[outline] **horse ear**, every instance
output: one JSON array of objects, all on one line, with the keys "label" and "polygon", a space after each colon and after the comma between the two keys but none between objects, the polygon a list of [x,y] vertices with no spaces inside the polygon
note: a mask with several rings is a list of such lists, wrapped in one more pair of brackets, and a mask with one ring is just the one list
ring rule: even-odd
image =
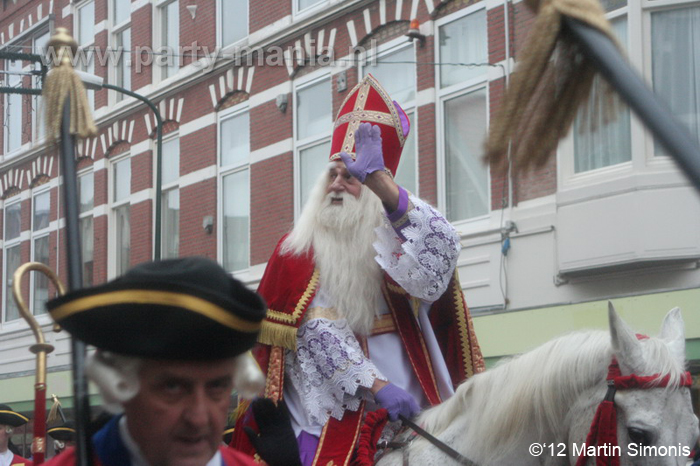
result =
[{"label": "horse ear", "polygon": [[643,361],[643,356],[641,344],[634,333],[630,328],[619,316],[616,312],[612,303],[608,301],[608,312],[612,349],[624,374],[633,373],[640,368],[635,367],[635,362]]},{"label": "horse ear", "polygon": [[676,307],[668,312],[663,321],[658,337],[668,343],[669,349],[673,357],[683,365],[685,364],[686,355],[685,352],[685,343],[684,324],[680,309]]}]

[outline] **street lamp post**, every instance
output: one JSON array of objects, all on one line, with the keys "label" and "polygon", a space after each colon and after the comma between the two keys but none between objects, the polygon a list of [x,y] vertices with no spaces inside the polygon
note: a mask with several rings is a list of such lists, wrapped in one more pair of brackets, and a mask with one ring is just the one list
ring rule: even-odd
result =
[{"label": "street lamp post", "polygon": [[143,102],[154,112],[156,119],[157,147],[156,152],[155,213],[154,240],[154,252],[153,257],[155,261],[161,258],[161,204],[162,180],[162,130],[163,124],[161,115],[156,105],[149,99],[125,88],[107,83],[101,77],[84,72],[75,70],[87,89],[93,90],[110,89],[127,95],[135,98]]}]

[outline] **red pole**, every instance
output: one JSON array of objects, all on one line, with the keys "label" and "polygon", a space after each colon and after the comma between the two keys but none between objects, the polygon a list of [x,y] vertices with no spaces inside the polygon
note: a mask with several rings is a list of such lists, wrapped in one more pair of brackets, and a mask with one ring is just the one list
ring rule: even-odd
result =
[{"label": "red pole", "polygon": [[33,464],[37,466],[41,465],[45,461],[46,441],[46,383],[36,383],[35,388],[34,428],[32,444]]}]

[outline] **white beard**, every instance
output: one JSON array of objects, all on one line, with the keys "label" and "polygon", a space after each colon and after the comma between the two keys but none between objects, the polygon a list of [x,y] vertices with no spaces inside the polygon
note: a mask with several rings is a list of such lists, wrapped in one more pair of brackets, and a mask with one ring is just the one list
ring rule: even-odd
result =
[{"label": "white beard", "polygon": [[299,220],[282,246],[282,253],[303,254],[313,247],[315,264],[320,274],[320,288],[332,299],[339,314],[345,318],[354,332],[366,336],[370,334],[382,297],[382,270],[374,259],[376,253],[372,245],[376,238],[374,229],[382,223],[381,213],[382,209],[381,201],[372,191],[363,186],[359,199],[345,192],[341,194],[331,194],[334,198],[342,197],[342,205],[331,204],[331,195],[325,193],[328,176],[325,172],[312,192]]}]

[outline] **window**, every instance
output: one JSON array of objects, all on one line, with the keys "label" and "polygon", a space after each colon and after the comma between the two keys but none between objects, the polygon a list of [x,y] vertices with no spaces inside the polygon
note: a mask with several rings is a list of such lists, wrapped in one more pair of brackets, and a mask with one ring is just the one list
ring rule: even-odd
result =
[{"label": "window", "polygon": [[175,137],[164,142],[162,148],[162,168],[161,217],[162,238],[161,247],[161,256],[163,259],[168,258],[174,258],[179,256],[179,229],[180,207],[179,187],[180,149],[179,138]]},{"label": "window", "polygon": [[113,163],[113,187],[112,191],[113,203],[112,203],[115,246],[114,255],[115,272],[117,276],[121,275],[128,270],[130,263],[130,206],[129,202],[131,186],[131,166],[130,159],[128,156]]},{"label": "window", "polygon": [[[23,100],[21,94],[7,93],[5,97],[4,128],[4,136],[5,144],[4,153],[6,157],[14,155],[14,153],[20,150],[22,143],[22,106]],[[10,73],[17,73],[22,71],[22,61],[18,60],[15,61],[5,60],[5,70],[9,73],[5,75],[5,80],[7,87],[18,88],[22,87],[22,75]]]},{"label": "window", "polygon": [[[574,126],[574,172],[579,173],[631,161],[632,156],[630,126],[630,111],[628,107],[620,102],[619,110],[612,120],[605,117],[604,97],[601,78],[596,76],[593,84],[593,88],[586,107],[579,111]],[[627,19],[626,14],[611,21],[615,33],[621,44],[626,44],[627,32]]]},{"label": "window", "polygon": [[298,202],[297,206],[299,212],[307,200],[311,189],[317,178],[327,165],[330,154],[330,138],[333,124],[331,96],[331,84],[328,75],[324,77],[298,86],[295,91],[294,103],[295,107],[295,145],[299,170],[297,198]]},{"label": "window", "polygon": [[[643,0],[637,3],[624,0],[609,0],[603,3],[618,40],[626,50],[629,61],[652,86],[659,99],[670,111],[696,138],[700,138],[700,90],[698,86],[700,70],[696,64],[700,59],[700,48],[696,44],[700,38],[700,5],[697,1],[677,0]],[[565,190],[574,189],[571,195],[581,200],[600,195],[616,193],[624,185],[617,182],[625,178],[639,187],[647,186],[653,178],[631,180],[642,174],[657,173],[661,170],[668,170],[670,161],[663,147],[653,137],[640,120],[631,117],[629,108],[621,102],[615,119],[604,118],[599,81],[594,81],[594,90],[588,102],[593,111],[581,111],[569,136],[560,143],[559,186]]]},{"label": "window", "polygon": [[402,36],[399,42],[403,45],[398,49],[395,47],[380,54],[373,63],[363,67],[363,75],[372,74],[387,91],[392,100],[398,102],[409,118],[411,128],[403,149],[395,180],[401,186],[414,194],[418,194],[417,165],[416,140],[417,129],[414,125],[415,121],[416,78],[415,55],[413,45],[404,46],[405,40]]},{"label": "window", "polygon": [[[651,34],[652,80],[655,93],[666,103],[671,111],[696,139],[700,139],[700,54],[700,6],[695,5],[690,7],[651,12]],[[665,151],[658,141],[654,141],[654,155],[666,155]]]},{"label": "window", "polygon": [[438,92],[439,145],[444,183],[443,201],[447,218],[452,221],[473,219],[489,214],[489,182],[488,171],[481,160],[483,143],[487,127],[487,90],[488,66],[462,66],[457,63],[488,64],[486,10],[479,4],[438,21],[437,59],[442,65],[437,66]]},{"label": "window", "polygon": [[179,69],[180,62],[179,51],[179,1],[176,0],[168,2],[163,2],[158,6],[158,10],[160,17],[160,36],[159,41],[160,45],[158,52],[165,54],[158,57],[158,63],[161,67],[161,78],[165,79],[176,74]]},{"label": "window", "polygon": [[[110,0],[112,24],[111,40],[112,48],[116,51],[115,56],[116,61],[113,69],[115,85],[131,91],[131,26],[130,22],[131,16],[131,0]],[[118,92],[114,92],[116,102],[124,100],[125,94]]]},{"label": "window", "polygon": [[75,38],[79,45],[84,47],[85,46],[94,43],[95,8],[94,1],[88,1],[76,7],[77,12],[76,17],[77,23],[75,29],[77,33]]},{"label": "window", "polygon": [[[44,124],[44,112],[42,106],[42,101],[41,96],[33,96],[33,114],[34,141],[40,141],[45,137]],[[47,52],[47,47],[50,36],[49,31],[47,30],[34,36],[33,41],[33,54],[43,55]],[[40,76],[33,77],[33,87],[36,89],[41,89],[42,85]],[[37,71],[41,71],[41,63],[35,63],[34,66]]]},{"label": "window", "polygon": [[[33,196],[32,229],[32,261],[49,265],[49,237],[50,215],[50,191],[46,190]],[[49,284],[47,275],[39,273],[33,273],[31,276],[32,299],[30,307],[36,315],[46,313],[45,305],[48,300],[48,290]]]},{"label": "window", "polygon": [[[77,66],[80,70],[94,75],[94,53],[85,51],[94,47],[95,37],[94,28],[95,30],[95,8],[94,1],[91,0],[76,7],[76,23],[75,27],[76,35],[76,40],[82,51]],[[92,110],[94,111],[94,90],[87,90],[88,101]]]},{"label": "window", "polygon": [[219,14],[217,15],[218,19],[219,43],[224,47],[235,43],[245,38],[248,34],[248,11],[249,9],[248,0],[218,0],[217,3]]},{"label": "window", "polygon": [[82,274],[84,287],[88,287],[93,286],[94,282],[94,218],[93,214],[94,202],[94,172],[89,172],[78,176],[79,210],[79,224],[81,243]]},{"label": "window", "polygon": [[21,224],[21,204],[18,196],[17,200],[5,205],[4,214],[4,254],[5,292],[5,315],[4,322],[15,320],[20,317],[18,308],[12,295],[12,283],[13,275],[17,268],[21,265],[20,246]]},{"label": "window", "polygon": [[219,159],[221,212],[219,223],[222,229],[221,238],[222,264],[227,271],[236,271],[245,269],[249,267],[250,245],[250,168],[249,164],[250,142],[250,123],[247,108],[235,107],[219,118]]},{"label": "window", "polygon": [[294,2],[295,10],[297,13],[301,12],[305,12],[305,10],[309,10],[316,9],[312,7],[317,7],[323,4],[327,3],[327,0],[291,0]]}]

